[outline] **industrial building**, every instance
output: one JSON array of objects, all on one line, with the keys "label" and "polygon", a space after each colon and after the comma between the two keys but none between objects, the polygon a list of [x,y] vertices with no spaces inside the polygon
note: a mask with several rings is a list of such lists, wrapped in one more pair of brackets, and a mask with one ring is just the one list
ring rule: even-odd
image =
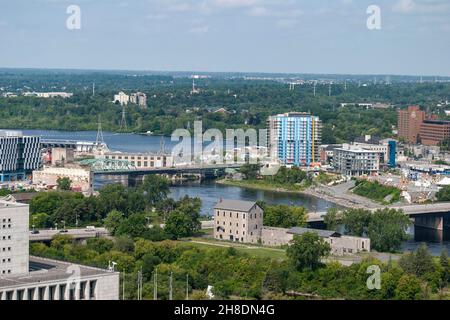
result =
[{"label": "industrial building", "polygon": [[21,204],[10,201],[0,201],[0,300],[119,300],[119,274],[112,269],[107,270],[47,259],[29,256],[29,205]]},{"label": "industrial building", "polygon": [[320,161],[319,147],[321,143],[322,125],[318,117],[306,113],[292,112],[269,117],[267,122],[268,130],[268,143],[269,155],[272,159],[280,161],[283,165],[306,166],[311,166]]},{"label": "industrial building", "polygon": [[165,154],[147,153],[134,153],[112,152],[105,152],[104,154],[96,156],[96,158],[101,159],[121,161],[129,162],[131,166],[136,167],[136,169],[146,170],[160,168],[168,168],[173,167],[174,163],[172,155]]},{"label": "industrial building", "polygon": [[17,131],[0,131],[0,182],[7,182],[24,180],[31,175],[32,171],[37,169],[41,166],[40,143],[40,137],[36,136],[27,136]]}]

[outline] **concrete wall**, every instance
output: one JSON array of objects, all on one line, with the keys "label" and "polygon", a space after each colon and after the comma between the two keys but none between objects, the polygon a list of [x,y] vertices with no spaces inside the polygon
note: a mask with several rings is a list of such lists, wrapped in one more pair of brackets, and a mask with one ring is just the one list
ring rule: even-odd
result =
[{"label": "concrete wall", "polygon": [[[97,276],[82,277],[78,280],[74,282],[66,279],[35,283],[31,283],[0,288],[0,300],[119,300],[119,281],[120,273],[105,274]],[[70,288],[74,288],[74,295],[70,296]],[[90,288],[92,284],[94,295],[91,297]],[[41,290],[42,296],[38,291]],[[53,294],[50,293],[52,289]]]},{"label": "concrete wall", "polygon": [[262,245],[271,246],[281,246],[289,244],[289,242],[293,240],[293,234],[288,233],[289,229],[269,227],[264,226],[262,230],[261,237],[261,243]]},{"label": "concrete wall", "polygon": [[370,240],[371,239],[365,238],[346,236],[339,237],[332,237],[324,239],[330,244],[331,248],[331,253],[338,256],[349,255],[365,251],[370,252],[371,249]]},{"label": "concrete wall", "polygon": [[0,201],[0,276],[6,275],[25,274],[29,272],[29,209],[28,205],[8,202]]}]

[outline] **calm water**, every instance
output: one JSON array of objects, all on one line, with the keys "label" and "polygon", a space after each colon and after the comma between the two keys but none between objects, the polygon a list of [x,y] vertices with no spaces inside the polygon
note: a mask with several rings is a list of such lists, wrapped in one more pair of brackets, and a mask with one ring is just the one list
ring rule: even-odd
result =
[{"label": "calm water", "polygon": [[[270,204],[284,204],[289,205],[304,206],[310,210],[316,211],[325,211],[329,208],[334,206],[334,204],[321,199],[295,194],[290,194],[244,189],[236,187],[218,185],[212,182],[202,183],[204,184],[191,183],[171,188],[171,197],[178,199],[186,195],[193,197],[199,197],[202,201],[202,215],[210,215],[215,204],[221,197],[236,200],[263,200]],[[120,134],[104,132],[104,140],[112,151],[137,152],[158,152],[161,148],[161,137],[153,136],[145,136],[130,134]],[[450,229],[443,232],[420,228],[411,228],[410,232],[411,236],[411,240],[404,243],[403,247],[404,251],[415,250],[421,242],[426,242],[434,255],[438,255],[444,248],[450,253]],[[44,130],[24,130],[24,133],[36,135],[49,139],[58,139],[96,141],[97,132],[93,131],[81,132],[50,131]],[[97,177],[95,184],[96,187],[113,182],[121,182],[117,176],[113,179],[102,177]],[[176,143],[165,137],[164,142],[166,151],[169,152]]]}]

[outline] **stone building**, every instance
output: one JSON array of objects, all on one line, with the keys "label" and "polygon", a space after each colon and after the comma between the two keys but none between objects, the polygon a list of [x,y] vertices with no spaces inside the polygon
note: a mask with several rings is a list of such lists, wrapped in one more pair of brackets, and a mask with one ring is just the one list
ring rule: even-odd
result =
[{"label": "stone building", "polygon": [[289,245],[296,235],[301,235],[307,232],[312,232],[317,234],[331,245],[331,254],[340,256],[345,255],[349,255],[365,251],[370,252],[370,239],[366,238],[346,236],[334,231],[296,227],[288,229],[263,226],[263,221],[264,213],[262,209],[256,202],[248,201],[226,200],[221,199],[214,208],[214,238],[218,240],[259,244],[272,247],[277,247]]},{"label": "stone building", "polygon": [[263,210],[256,202],[235,200],[227,200],[221,199],[214,208],[214,238],[220,240],[224,240],[248,243],[257,243],[261,238],[261,232],[263,224]]},{"label": "stone building", "polygon": [[355,254],[356,253],[365,251],[370,252],[370,239],[359,237],[346,236],[334,231],[307,228],[295,227],[290,229],[267,227],[263,227],[262,231],[261,244],[268,246],[279,246],[288,245],[293,240],[295,235],[302,235],[308,232],[313,232],[330,244],[331,250],[331,254],[339,256]]}]

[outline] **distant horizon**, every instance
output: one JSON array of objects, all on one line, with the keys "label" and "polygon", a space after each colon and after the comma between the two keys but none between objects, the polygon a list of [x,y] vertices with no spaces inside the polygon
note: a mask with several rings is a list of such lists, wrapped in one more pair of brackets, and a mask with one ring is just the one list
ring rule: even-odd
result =
[{"label": "distant horizon", "polygon": [[110,72],[125,73],[129,72],[142,73],[148,73],[148,75],[165,74],[163,73],[171,74],[184,73],[193,75],[200,74],[230,74],[253,75],[274,75],[297,76],[348,76],[367,77],[372,76],[387,77],[408,77],[421,79],[419,77],[429,78],[433,78],[437,77],[442,78],[450,78],[450,75],[434,74],[406,74],[384,73],[324,73],[312,72],[314,73],[306,72],[281,72],[259,71],[215,71],[193,70],[166,70],[134,69],[96,68],[79,68],[49,67],[6,67],[0,66],[0,71],[7,70],[47,71],[57,71],[68,72],[72,71],[81,72],[91,72],[106,73]]}]

